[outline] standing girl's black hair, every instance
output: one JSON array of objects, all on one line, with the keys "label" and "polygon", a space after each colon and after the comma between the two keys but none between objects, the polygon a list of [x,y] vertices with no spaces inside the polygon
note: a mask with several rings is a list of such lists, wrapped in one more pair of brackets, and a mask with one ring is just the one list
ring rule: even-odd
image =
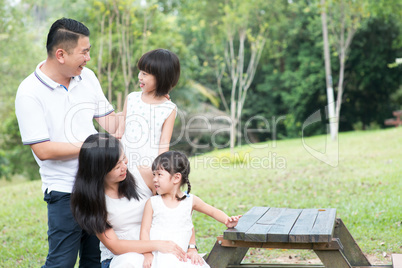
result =
[{"label": "standing girl's black hair", "polygon": [[[187,183],[187,194],[189,194],[191,189],[191,185],[189,179],[190,168],[190,164],[188,159],[185,154],[175,151],[169,151],[163,153],[156,157],[152,165],[152,171],[155,171],[159,169],[162,169],[168,172],[172,176],[177,173],[180,173],[182,178],[181,180],[180,187]],[[187,195],[180,197],[176,195],[176,198],[180,201],[185,199]]]},{"label": "standing girl's black hair", "polygon": [[143,71],[155,76],[156,81],[156,85],[155,96],[159,97],[164,96],[169,93],[172,89],[178,83],[180,75],[180,63],[179,59],[176,54],[166,49],[156,49],[146,53],[142,56],[137,64],[138,70]]},{"label": "standing girl's black hair", "polygon": [[[83,229],[89,233],[101,233],[112,227],[107,220],[107,214],[105,192],[105,177],[116,165],[124,152],[120,143],[116,138],[106,133],[98,133],[89,136],[84,142],[80,151],[78,160],[79,164],[75,182],[71,196],[71,207],[73,216],[81,227]],[[119,196],[139,200],[139,196],[135,180],[131,173],[127,171],[126,179],[120,182],[118,192]]]}]

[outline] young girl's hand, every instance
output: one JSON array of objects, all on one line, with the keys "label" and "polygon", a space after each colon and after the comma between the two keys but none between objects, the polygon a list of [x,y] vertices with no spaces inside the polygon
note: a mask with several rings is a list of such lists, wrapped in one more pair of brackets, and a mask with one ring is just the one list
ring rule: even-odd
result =
[{"label": "young girl's hand", "polygon": [[153,259],[153,254],[151,253],[145,253],[143,254],[144,256],[143,268],[151,268]]},{"label": "young girl's hand", "polygon": [[225,225],[229,228],[234,228],[237,224],[239,220],[242,216],[243,215],[239,215],[237,216],[232,216],[227,218],[225,222]]},{"label": "young girl's hand", "polygon": [[187,252],[187,259],[190,259],[192,264],[195,265],[203,265],[204,263],[204,262],[203,258],[199,255],[197,250],[195,249],[189,249]]}]

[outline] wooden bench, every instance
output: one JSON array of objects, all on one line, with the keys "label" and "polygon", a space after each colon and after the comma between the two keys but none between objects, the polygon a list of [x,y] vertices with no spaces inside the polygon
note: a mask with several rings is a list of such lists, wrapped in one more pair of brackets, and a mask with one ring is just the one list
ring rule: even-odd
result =
[{"label": "wooden bench", "polygon": [[394,125],[396,127],[400,126],[401,124],[402,126],[402,110],[397,110],[399,111],[394,111],[393,114],[396,118],[388,119],[387,118],[384,122],[385,125]]},{"label": "wooden bench", "polygon": [[[344,224],[341,219],[336,219],[336,209],[296,209],[261,207],[254,207],[241,218],[236,228],[225,230],[223,236],[218,236],[217,241],[206,259],[211,268],[240,267],[326,267],[332,268],[361,267],[392,267],[390,266],[372,266],[364,255]],[[323,265],[294,266],[288,265],[256,264],[243,264],[241,263],[249,248],[305,249],[314,251],[320,259]]]}]

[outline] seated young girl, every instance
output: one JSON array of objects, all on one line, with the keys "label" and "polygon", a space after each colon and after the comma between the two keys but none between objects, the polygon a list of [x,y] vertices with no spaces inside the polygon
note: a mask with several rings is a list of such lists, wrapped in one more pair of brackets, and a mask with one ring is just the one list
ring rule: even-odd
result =
[{"label": "seated young girl", "polygon": [[[154,186],[158,195],[152,197],[146,202],[141,227],[141,232],[140,237],[141,241],[166,240],[170,240],[176,242],[185,252],[189,248],[196,248],[195,244],[189,244],[193,232],[192,211],[195,210],[203,213],[226,225],[229,229],[236,226],[241,215],[230,217],[220,210],[209,205],[193,194],[189,194],[191,189],[191,185],[189,180],[190,166],[188,159],[183,153],[172,151],[168,151],[158,156],[154,161],[152,166]],[[152,254],[147,254],[144,261],[144,268],[172,268],[209,267],[202,258],[198,258],[192,261],[181,262],[172,254],[156,250]],[[183,193],[179,187],[187,184],[187,193]]]}]

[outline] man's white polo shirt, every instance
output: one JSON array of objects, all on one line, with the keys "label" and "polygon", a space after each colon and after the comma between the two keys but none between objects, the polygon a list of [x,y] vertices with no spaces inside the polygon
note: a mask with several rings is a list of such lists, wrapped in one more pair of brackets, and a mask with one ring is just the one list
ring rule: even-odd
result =
[{"label": "man's white polo shirt", "polygon": [[[93,118],[102,117],[113,112],[113,108],[107,100],[103,93],[98,80],[95,75],[91,70],[84,68],[80,76],[72,77],[68,90],[45,75],[39,68],[45,62],[41,62],[37,67],[34,73],[27,77],[20,85],[17,92],[15,104],[16,113],[23,143],[27,145],[34,144],[46,141],[63,142],[72,142],[84,141],[88,136],[97,132],[93,123]],[[34,153],[34,156],[40,168],[40,173],[42,180],[42,190],[66,192],[71,193],[78,166],[78,159],[66,160],[49,160],[41,161]]]}]

